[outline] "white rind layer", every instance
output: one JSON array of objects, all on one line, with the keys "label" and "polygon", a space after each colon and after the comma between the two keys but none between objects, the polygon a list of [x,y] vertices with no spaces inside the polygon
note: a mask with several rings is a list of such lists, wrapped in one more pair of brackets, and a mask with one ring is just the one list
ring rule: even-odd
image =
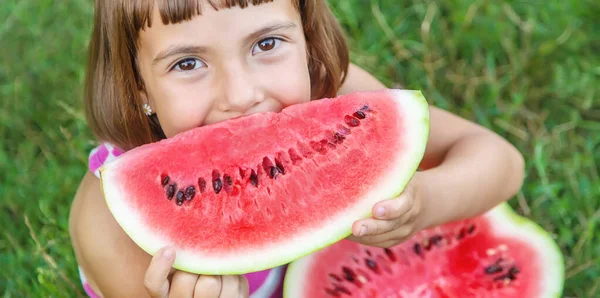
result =
[{"label": "white rind layer", "polygon": [[[542,266],[539,273],[541,279],[537,281],[542,292],[536,297],[527,297],[530,298],[540,298],[561,297],[564,281],[564,262],[561,251],[546,231],[533,222],[516,214],[507,203],[503,203],[486,213],[485,216],[491,220],[493,232],[500,236],[504,236],[516,239],[522,239],[538,253],[539,262]],[[291,263],[288,267],[285,280],[284,289],[284,297],[289,298],[306,298],[307,294],[303,292],[311,286],[308,283],[304,278],[307,270],[311,270],[312,261],[311,254]]]},{"label": "white rind layer", "polygon": [[[350,234],[353,221],[370,216],[373,205],[382,200],[396,198],[403,190],[416,171],[424,154],[429,132],[429,106],[420,91],[400,90],[389,90],[396,101],[398,109],[402,117],[398,120],[408,124],[402,127],[408,127],[400,138],[402,151],[394,162],[396,166],[391,168],[387,174],[382,174],[380,182],[356,204],[327,221],[322,223],[322,229],[308,229],[302,234],[292,236],[287,241],[278,243],[266,242],[264,247],[257,247],[253,250],[247,250],[217,255],[206,255],[199,251],[178,250],[174,267],[181,270],[202,274],[241,274],[273,268],[290,262],[342,239]],[[116,220],[128,235],[144,250],[153,255],[161,248],[171,244],[145,227],[142,220],[123,196],[126,192],[119,188],[121,184],[114,180],[110,173],[118,172],[119,159],[107,164],[100,170],[104,193],[108,206]]]},{"label": "white rind layer", "polygon": [[506,202],[493,209],[493,212],[489,212],[486,216],[491,219],[495,227],[494,231],[499,235],[517,239],[524,239],[526,243],[532,246],[534,251],[538,252],[539,263],[541,266],[539,274],[542,278],[538,281],[541,292],[539,298],[557,297],[561,297],[563,289],[564,279],[564,260],[560,249],[547,232],[534,222],[516,214]]}]

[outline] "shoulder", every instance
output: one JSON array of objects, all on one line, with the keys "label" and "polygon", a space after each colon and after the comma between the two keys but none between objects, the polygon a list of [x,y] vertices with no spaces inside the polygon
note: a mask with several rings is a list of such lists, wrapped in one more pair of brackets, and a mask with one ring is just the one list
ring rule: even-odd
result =
[{"label": "shoulder", "polygon": [[77,261],[92,288],[103,297],[119,296],[138,297],[143,297],[145,292],[143,288],[143,277],[151,257],[143,251],[127,236],[114,219],[107,207],[101,190],[100,181],[92,172],[88,171],[84,177],[76,193],[71,209],[69,221],[69,230]]},{"label": "shoulder", "polygon": [[383,89],[387,87],[370,73],[356,65],[351,63],[348,68],[346,79],[341,87],[338,91],[338,95],[342,95],[350,93],[357,91],[370,91]]}]

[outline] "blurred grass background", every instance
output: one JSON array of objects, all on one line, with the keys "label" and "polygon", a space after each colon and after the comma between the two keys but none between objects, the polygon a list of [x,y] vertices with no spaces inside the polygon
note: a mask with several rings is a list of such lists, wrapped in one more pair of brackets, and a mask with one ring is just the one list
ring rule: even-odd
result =
[{"label": "blurred grass background", "polygon": [[[566,258],[566,274],[565,297],[600,297],[600,54],[600,2],[595,0],[544,1],[432,0],[330,0],[331,5],[347,32],[352,50],[352,60],[370,71],[391,87],[401,83],[405,88],[422,89],[431,102],[492,129],[510,140],[526,156],[527,172],[525,186],[511,204],[520,213],[536,221],[554,236]],[[86,170],[87,154],[95,145],[82,113],[82,89],[86,52],[93,14],[93,6],[90,0],[55,1],[3,0],[0,6],[0,165],[0,290],[4,297],[76,297],[82,294],[68,232],[68,215],[70,204],[80,179]]]}]

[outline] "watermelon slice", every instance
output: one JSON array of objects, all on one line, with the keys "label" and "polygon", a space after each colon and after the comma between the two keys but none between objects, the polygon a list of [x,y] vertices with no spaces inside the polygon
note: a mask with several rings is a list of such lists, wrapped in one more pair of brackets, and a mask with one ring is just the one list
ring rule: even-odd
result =
[{"label": "watermelon slice", "polygon": [[372,207],[378,201],[397,197],[414,174],[423,156],[428,137],[429,121],[428,105],[420,91],[385,90],[357,93],[288,107],[279,113],[260,113],[194,129],[165,140],[133,149],[100,169],[103,192],[110,211],[124,230],[142,249],[152,254],[167,244],[176,248],[175,268],[201,274],[241,274],[279,266],[338,241],[351,233],[351,226],[354,221],[369,215]]},{"label": "watermelon slice", "polygon": [[529,220],[516,215],[507,204],[503,204],[476,218],[445,225],[420,232],[410,240],[390,249],[371,247],[344,240],[294,262],[288,266],[284,287],[286,298],[352,297],[367,297],[371,298],[386,297],[436,298],[451,297],[512,297],[516,298],[561,297],[564,279],[564,265],[562,255],[556,244],[544,230]]}]

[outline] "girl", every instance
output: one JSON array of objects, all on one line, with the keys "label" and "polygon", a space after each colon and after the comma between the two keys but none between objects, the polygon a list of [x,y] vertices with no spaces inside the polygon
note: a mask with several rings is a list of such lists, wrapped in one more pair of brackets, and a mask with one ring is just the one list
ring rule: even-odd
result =
[{"label": "girl", "polygon": [[[90,127],[103,144],[90,154],[90,171],[84,177],[74,199],[70,216],[70,233],[86,291],[92,297],[249,297],[280,297],[284,267],[238,276],[201,276],[171,269],[177,252],[165,247],[152,257],[140,249],[120,228],[107,209],[95,171],[101,164],[127,150],[200,126],[258,112],[279,111],[287,106],[356,91],[381,89],[386,87],[360,68],[349,64],[348,52],[341,29],[323,0],[180,0],[174,1],[111,0],[97,1],[87,69],[85,106]],[[417,173],[399,198],[380,202],[373,206],[373,217],[353,223],[350,239],[369,245],[387,247],[400,243],[421,229],[477,215],[514,195],[520,188],[524,170],[522,157],[511,145],[489,130],[431,106],[431,131],[423,164],[431,169]]]}]

